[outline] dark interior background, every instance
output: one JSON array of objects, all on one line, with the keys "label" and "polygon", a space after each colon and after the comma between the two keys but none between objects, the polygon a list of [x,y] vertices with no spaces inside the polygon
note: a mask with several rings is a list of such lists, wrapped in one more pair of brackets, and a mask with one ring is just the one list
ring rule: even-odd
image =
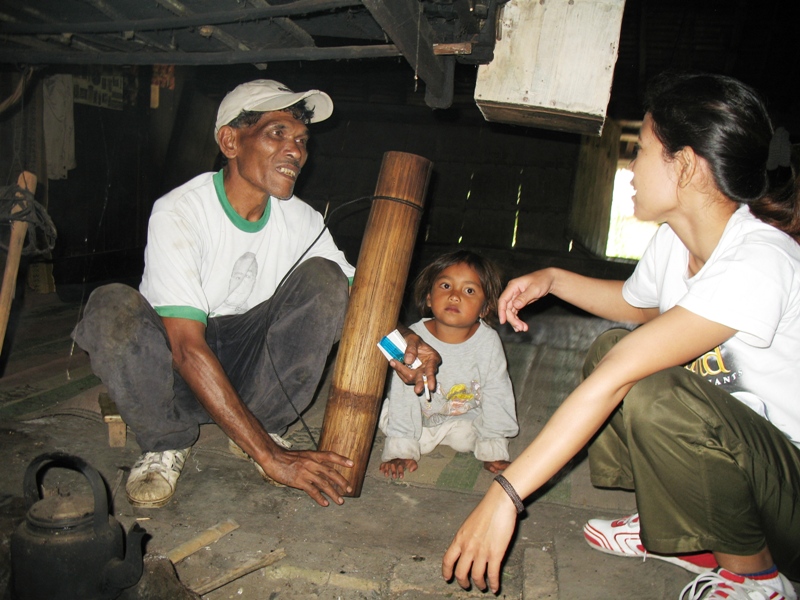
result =
[{"label": "dark interior background", "polygon": [[[536,128],[485,122],[473,99],[476,66],[456,65],[453,105],[446,109],[432,109],[424,103],[424,86],[403,57],[357,60],[272,62],[264,70],[252,65],[176,66],[174,89],[161,88],[158,108],[150,108],[151,66],[44,65],[35,77],[56,73],[120,73],[125,81],[122,111],[74,104],[77,166],[66,179],[42,182],[48,210],[59,232],[51,258],[57,291],[66,295],[113,279],[139,284],[149,211],[157,197],[197,174],[219,167],[212,126],[220,99],[237,84],[254,78],[273,78],[295,89],[319,88],[331,94],[335,105],[333,118],[313,126],[309,161],[296,187],[296,194],[324,213],[373,192],[385,151],[417,153],[435,163],[412,263],[412,275],[431,255],[459,244],[474,248],[500,261],[509,277],[546,265],[558,265],[596,276],[623,278],[633,269],[630,261],[610,260],[582,246],[571,226],[582,136]],[[785,124],[793,134],[800,132],[800,102],[796,93],[800,48],[795,38],[797,0],[678,0],[668,3],[655,0],[628,0],[625,6],[617,62],[608,113],[608,123],[641,120],[641,98],[647,79],[668,67],[731,74],[757,87],[765,96],[777,124]],[[12,120],[19,111],[35,111],[33,96],[0,116],[0,138],[9,150],[0,155],[0,173],[12,173],[14,164],[30,159],[35,150],[30,131],[12,131]],[[350,260],[355,264],[369,209],[366,201],[336,211],[328,226]],[[0,61],[0,90],[5,98],[23,65]],[[611,200],[604,195],[584,201],[601,205]]]}]

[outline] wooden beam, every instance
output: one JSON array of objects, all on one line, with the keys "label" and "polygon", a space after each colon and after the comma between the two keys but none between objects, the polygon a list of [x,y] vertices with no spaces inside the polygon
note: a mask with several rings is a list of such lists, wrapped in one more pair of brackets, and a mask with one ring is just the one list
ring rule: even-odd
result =
[{"label": "wooden beam", "polygon": [[[294,38],[298,45],[311,47],[315,45],[314,38],[302,28],[296,24],[291,19],[284,17],[277,17],[272,20],[279,27],[289,35]],[[260,8],[267,8],[271,5],[265,0],[250,0],[253,5]]]},{"label": "wooden beam", "polygon": [[438,56],[445,55],[468,55],[472,53],[473,43],[471,42],[459,42],[455,43],[438,43],[433,45],[433,53]]},{"label": "wooden beam", "polygon": [[[126,15],[119,11],[107,0],[84,0],[100,12],[113,20],[126,20]],[[135,39],[140,42],[163,51],[170,51],[169,46],[163,44],[156,38],[142,33],[138,33]],[[48,22],[53,22],[53,19],[48,19]]]},{"label": "wooden beam", "polygon": [[[224,45],[236,51],[249,51],[251,48],[238,39],[214,26],[206,24],[202,26],[197,30],[197,34],[206,37],[212,37],[216,39]],[[194,16],[195,13],[178,0],[155,0],[158,4],[167,10],[183,18]]]},{"label": "wooden beam", "polygon": [[182,17],[178,17],[77,23],[0,23],[0,33],[22,35],[73,33],[119,33],[127,31],[148,31],[184,28],[242,22],[277,17],[285,17],[325,11],[339,8],[361,6],[361,0],[298,0],[290,4],[249,9],[217,11]]},{"label": "wooden beam", "polygon": [[4,62],[34,65],[43,64],[120,65],[143,65],[162,64],[185,65],[223,65],[300,60],[329,60],[379,58],[400,56],[402,52],[394,45],[364,45],[320,48],[314,47],[287,48],[243,51],[199,52],[73,52],[65,50],[51,51],[23,50],[3,51]]},{"label": "wooden beam", "polygon": [[433,30],[424,14],[422,3],[417,0],[362,0],[364,5],[400,51],[415,72],[426,83],[426,103],[433,108],[447,108],[452,104],[453,94],[452,72],[455,64],[454,58],[436,56],[433,51],[435,40]]}]

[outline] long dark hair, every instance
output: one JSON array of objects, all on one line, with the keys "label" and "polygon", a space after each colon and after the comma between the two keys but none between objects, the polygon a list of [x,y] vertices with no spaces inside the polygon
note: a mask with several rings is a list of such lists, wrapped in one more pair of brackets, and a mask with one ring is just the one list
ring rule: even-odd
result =
[{"label": "long dark hair", "polygon": [[468,265],[476,271],[485,295],[485,302],[483,319],[488,323],[493,324],[497,323],[497,305],[503,286],[499,267],[492,261],[472,251],[463,249],[446,253],[439,256],[422,270],[415,280],[414,287],[414,301],[422,317],[431,316],[431,309],[427,305],[427,299],[432,290],[433,283],[442,271],[451,266],[463,263]]},{"label": "long dark hair", "polygon": [[[645,109],[652,117],[654,132],[663,145],[667,154],[673,156],[684,147],[690,147],[709,163],[717,188],[731,200],[748,205],[755,216],[792,236],[800,243],[800,192],[791,161],[784,161],[779,165],[768,164],[774,130],[764,102],[755,90],[735,79],[721,75],[666,72],[656,77],[649,85],[645,100]],[[791,146],[785,152],[791,154]]]}]

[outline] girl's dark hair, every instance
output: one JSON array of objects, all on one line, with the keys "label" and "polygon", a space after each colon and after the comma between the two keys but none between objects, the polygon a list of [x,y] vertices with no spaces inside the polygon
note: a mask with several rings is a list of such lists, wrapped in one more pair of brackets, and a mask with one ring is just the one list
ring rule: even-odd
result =
[{"label": "girl's dark hair", "polygon": [[735,79],[721,75],[666,72],[656,77],[649,85],[645,100],[645,110],[652,116],[653,130],[670,158],[684,147],[689,147],[708,162],[718,189],[731,200],[748,205],[755,216],[800,240],[800,201],[794,169],[788,164],[768,172],[767,166],[773,127],[764,103],[755,90]]},{"label": "girl's dark hair", "polygon": [[415,280],[414,287],[414,301],[418,310],[423,317],[433,316],[427,304],[427,299],[432,289],[435,280],[441,272],[451,266],[464,263],[474,269],[477,273],[486,298],[482,317],[488,324],[497,324],[497,303],[503,287],[500,269],[494,262],[479,255],[469,250],[455,250],[441,255],[423,269]]}]

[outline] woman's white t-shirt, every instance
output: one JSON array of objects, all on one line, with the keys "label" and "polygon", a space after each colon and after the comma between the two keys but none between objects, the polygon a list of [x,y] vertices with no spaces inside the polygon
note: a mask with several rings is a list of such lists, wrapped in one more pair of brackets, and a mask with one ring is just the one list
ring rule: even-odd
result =
[{"label": "woman's white t-shirt", "polygon": [[680,306],[704,318],[738,330],[732,338],[693,362],[689,367],[712,383],[720,386],[784,432],[795,445],[800,447],[800,340],[800,245],[786,234],[754,217],[746,206],[742,206],[731,217],[716,248],[702,269],[692,277],[688,277],[688,251],[669,226],[661,225],[632,275],[623,285],[623,296],[628,303],[639,308],[659,307],[661,313],[675,306]]}]

